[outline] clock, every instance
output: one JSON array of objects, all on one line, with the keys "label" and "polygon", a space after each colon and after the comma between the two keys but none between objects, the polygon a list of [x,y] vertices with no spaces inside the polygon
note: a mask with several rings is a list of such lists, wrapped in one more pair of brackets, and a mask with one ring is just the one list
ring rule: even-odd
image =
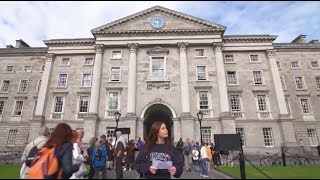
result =
[{"label": "clock", "polygon": [[150,22],[152,27],[158,29],[160,29],[164,27],[165,22],[163,17],[158,15],[156,16],[154,16],[152,17]]}]

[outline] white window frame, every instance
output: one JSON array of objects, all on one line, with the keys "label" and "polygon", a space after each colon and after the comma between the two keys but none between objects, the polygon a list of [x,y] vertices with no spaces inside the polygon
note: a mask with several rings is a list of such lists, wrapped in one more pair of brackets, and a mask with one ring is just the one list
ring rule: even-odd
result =
[{"label": "white window frame", "polygon": [[18,133],[18,130],[16,129],[10,129],[8,134],[6,146],[9,147],[14,147],[15,145],[16,137]]},{"label": "white window frame", "polygon": [[[259,54],[249,54],[249,62],[252,63],[261,63],[261,59]],[[257,56],[258,57],[258,61],[252,61],[251,56]]]},{"label": "white window frame", "polygon": [[[265,85],[264,78],[264,74],[262,70],[254,70],[252,72],[253,77],[252,75],[253,79],[253,85],[256,85],[254,86],[259,85],[257,86],[261,85]],[[256,84],[254,73],[256,71],[256,72],[260,71],[261,73],[261,82],[262,80],[261,84]]]},{"label": "white window frame", "polygon": [[[318,69],[319,68],[319,64],[318,60],[316,60],[312,59],[311,61],[310,59],[310,67],[313,69]],[[312,62],[316,62],[317,66],[318,67],[313,67],[312,64]]]},{"label": "white window frame", "polygon": [[[121,82],[121,78],[122,70],[120,66],[113,66],[115,67],[110,67],[110,73],[109,82]],[[112,80],[112,74],[113,76],[112,72],[112,68],[113,70],[114,68],[118,68],[119,70],[119,79],[117,80]]]},{"label": "white window frame", "polygon": [[[32,65],[25,65],[24,68],[24,72],[32,72]],[[30,69],[29,70],[25,68],[30,67]]]},{"label": "white window frame", "polygon": [[[226,73],[227,76],[226,79],[227,82],[226,82],[228,86],[234,86],[239,85],[238,76],[238,75],[237,71],[233,70],[227,70]],[[229,83],[229,79],[228,72],[235,72],[236,84],[231,84]]]},{"label": "white window frame", "polygon": [[[204,48],[196,48],[195,51],[195,57],[206,57],[206,53]],[[197,51],[198,51],[201,50],[203,51],[203,55],[201,56],[197,55]]]},{"label": "white window frame", "polygon": [[210,127],[201,127],[201,131],[203,142],[210,144],[212,143],[212,128]]},{"label": "white window frame", "polygon": [[[17,117],[21,117],[23,113],[23,109],[25,104],[25,101],[20,99],[19,100],[15,100],[15,102],[13,108],[12,116]],[[22,101],[21,112],[21,114],[20,115],[16,115],[16,111],[17,101]]]},{"label": "white window frame", "polygon": [[[316,75],[315,78],[315,82],[318,90],[320,90],[320,75]],[[317,83],[317,79],[318,77],[318,81]]]},{"label": "white window frame", "polygon": [[[110,117],[108,118],[112,117],[114,118],[113,112],[114,113],[115,111],[119,111],[119,112],[121,111],[120,107],[121,109],[121,91],[119,90],[109,90],[108,92],[107,90],[106,99],[106,106],[105,117]],[[118,93],[118,104],[117,109],[109,109],[109,101],[110,93]]]},{"label": "white window frame", "polygon": [[[92,73],[83,73],[82,76],[81,83],[81,87],[91,87],[92,85],[92,75],[93,77]],[[90,81],[90,85],[88,86],[84,86],[84,75],[90,75],[91,77]]]},{"label": "white window frame", "polygon": [[[58,79],[57,83],[57,87],[60,88],[67,88],[68,86],[68,73],[59,73],[58,76],[57,80]],[[60,77],[61,74],[66,74],[67,75],[66,80],[66,85],[65,86],[61,86],[59,85]]]},{"label": "white window frame", "polygon": [[[60,62],[60,66],[70,66],[71,64],[71,57],[62,57]],[[70,60],[68,62],[68,64],[63,64],[63,61],[66,59]]]},{"label": "white window frame", "polygon": [[34,100],[33,111],[32,115],[34,116],[36,111],[36,107],[38,102],[38,97],[35,97]]},{"label": "white window frame", "polygon": [[[63,118],[65,108],[66,100],[66,94],[64,93],[58,93],[54,94],[52,102],[51,110],[51,114],[50,118],[53,119],[55,119],[62,120]],[[63,103],[61,112],[55,112],[56,104],[56,97],[62,97],[62,99]],[[53,118],[54,115],[52,114],[61,114],[61,118]]]},{"label": "white window frame", "polygon": [[[242,99],[241,94],[235,93],[232,93],[228,94],[228,99],[230,111],[233,115],[235,115],[236,118],[244,118],[243,107]],[[231,96],[238,96],[239,100],[240,111],[233,111],[231,107],[232,106],[231,103]]]},{"label": "white window frame", "polygon": [[280,61],[276,61],[277,67],[278,69],[282,69],[281,64],[281,62]]},{"label": "white window frame", "polygon": [[[5,71],[5,73],[13,73],[15,71],[15,67],[12,65],[7,65]],[[12,71],[8,71],[8,67],[12,67]]]},{"label": "white window frame", "polygon": [[[87,116],[89,112],[90,102],[90,94],[80,94],[79,96],[78,94],[77,107],[77,112],[76,119],[82,119]],[[88,99],[87,112],[80,112],[80,107],[81,97],[87,97]]]},{"label": "white window frame", "polygon": [[[0,89],[1,87],[0,92],[4,93],[8,93],[9,92],[9,88],[10,86],[11,80],[2,80],[1,83]],[[4,81],[9,81],[8,87],[7,91],[2,91],[4,83]]]},{"label": "white window frame", "polygon": [[42,80],[41,78],[39,81],[38,79],[37,92],[38,94],[40,91]]},{"label": "white window frame", "polygon": [[[224,54],[224,63],[227,64],[234,64],[235,63],[235,59],[233,54]],[[232,56],[233,57],[232,60],[233,58],[232,62],[226,61],[227,57],[226,59],[226,56]]]},{"label": "white window frame", "polygon": [[[84,60],[84,65],[86,66],[90,66],[94,65],[94,58],[92,57],[85,57]],[[86,64],[86,60],[88,59],[92,59],[92,63],[88,64]]]},{"label": "white window frame", "polygon": [[5,109],[6,104],[6,100],[4,100],[0,99],[0,102],[3,102],[3,105],[2,110],[0,105],[0,117],[4,115],[3,114]]},{"label": "white window frame", "polygon": [[207,110],[211,113],[207,114],[204,114],[204,117],[213,117],[213,109],[212,100],[211,89],[198,89],[196,90],[197,102],[197,111],[201,111],[200,110],[205,113],[204,110],[206,109],[200,109],[200,92],[207,92],[208,104],[208,108]]},{"label": "white window frame", "polygon": [[[167,73],[167,55],[164,55],[160,56],[149,56],[149,80],[156,81],[164,81],[168,80]],[[154,58],[163,58],[164,60],[164,75],[163,79],[157,79],[152,76],[152,61],[153,63],[152,59]]]},{"label": "white window frame", "polygon": [[246,143],[245,132],[244,128],[236,128],[236,134],[238,134],[239,132],[242,142],[242,147],[245,147]]},{"label": "white window frame", "polygon": [[[29,80],[27,79],[21,79],[19,84],[18,93],[27,93],[28,92]],[[21,91],[22,81],[27,81],[26,86],[26,90],[25,91]]]},{"label": "white window frame", "polygon": [[[256,108],[258,116],[259,119],[263,119],[267,118],[268,119],[272,119],[271,106],[269,99],[269,98],[268,94],[264,93],[258,93],[260,94],[255,94],[255,98]],[[264,111],[260,111],[259,106],[258,100],[258,96],[265,96],[266,100],[265,98],[266,102],[266,110]],[[267,114],[268,112],[268,117],[263,117],[262,114]]]},{"label": "white window frame", "polygon": [[[273,131],[271,127],[266,127],[268,128],[262,128],[263,136],[264,143],[265,147],[274,147],[274,142]],[[265,130],[268,131],[266,130],[271,130],[269,131],[270,133],[271,134],[266,134],[266,137],[265,134]],[[270,145],[265,144],[267,143],[266,140],[269,140]],[[270,142],[271,139],[271,144]],[[269,139],[266,139],[267,138]]]},{"label": "white window frame", "polygon": [[[292,60],[294,61],[290,61],[290,66],[292,70],[300,69],[300,62],[297,60]],[[297,62],[298,67],[294,67],[292,66],[293,64],[291,63],[296,62]]]},{"label": "white window frame", "polygon": [[285,81],[285,77],[284,76],[280,76],[280,80],[282,87],[283,90],[287,90]]},{"label": "white window frame", "polygon": [[[299,98],[299,101],[302,114],[305,115],[312,114],[312,111],[311,102],[309,98]],[[308,109],[309,112],[305,113],[303,108],[302,105],[302,100],[307,100],[308,106],[309,106]]]},{"label": "white window frame", "polygon": [[109,142],[110,137],[111,139],[112,137],[113,142],[110,142],[113,146],[116,138],[115,133],[116,127],[107,127],[106,130],[106,137]]},{"label": "white window frame", "polygon": [[287,97],[285,97],[285,101],[287,110],[289,115],[293,114],[292,113],[290,102],[289,98]]},{"label": "white window frame", "polygon": [[[315,147],[319,145],[319,142],[316,129],[307,129],[307,132],[310,144],[311,147]],[[316,144],[313,143],[316,142]]]},{"label": "white window frame", "polygon": [[[208,81],[208,75],[207,66],[205,65],[197,65],[196,70],[196,81]],[[204,71],[205,75],[205,79],[198,79],[198,67],[205,67],[205,73]]]},{"label": "white window frame", "polygon": [[[294,76],[294,79],[296,90],[306,90],[307,89],[306,84],[304,80],[304,77],[302,76]],[[297,85],[296,78],[298,78],[301,77],[302,81],[303,88],[301,88],[299,89]]]},{"label": "white window frame", "polygon": [[[111,60],[121,60],[123,55],[122,50],[112,50],[111,53]],[[114,57],[114,52],[116,51],[120,51],[120,55],[121,57],[120,58]]]}]

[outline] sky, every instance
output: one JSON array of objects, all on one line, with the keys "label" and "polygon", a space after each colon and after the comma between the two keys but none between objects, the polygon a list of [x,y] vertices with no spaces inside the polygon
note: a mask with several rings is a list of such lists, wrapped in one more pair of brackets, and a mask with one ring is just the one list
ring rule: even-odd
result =
[{"label": "sky", "polygon": [[227,27],[224,35],[248,35],[259,34],[278,35],[275,43],[288,43],[301,34],[307,35],[307,42],[316,39],[320,39],[320,3],[308,1],[300,2],[291,1],[275,2],[266,1],[260,2],[249,2],[243,1],[239,2],[227,1],[222,2],[216,1],[154,1],[116,2],[108,1],[102,2],[96,1],[84,2],[68,1],[21,1],[17,2],[11,1],[2,1],[0,4],[0,49],[10,44],[15,45],[15,40],[22,39],[32,47],[45,47],[43,40],[67,38],[94,38],[90,30],[124,17],[157,5],[210,21]]}]

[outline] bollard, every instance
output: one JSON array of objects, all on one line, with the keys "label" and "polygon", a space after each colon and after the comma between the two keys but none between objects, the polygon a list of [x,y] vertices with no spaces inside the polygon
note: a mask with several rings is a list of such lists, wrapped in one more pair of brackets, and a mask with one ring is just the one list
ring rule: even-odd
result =
[{"label": "bollard", "polygon": [[281,148],[282,156],[283,167],[286,167],[286,162],[284,150],[284,149],[283,145]]},{"label": "bollard", "polygon": [[245,164],[244,155],[242,149],[242,147],[239,154],[240,155],[239,160],[240,169],[241,179],[246,179],[245,170]]}]

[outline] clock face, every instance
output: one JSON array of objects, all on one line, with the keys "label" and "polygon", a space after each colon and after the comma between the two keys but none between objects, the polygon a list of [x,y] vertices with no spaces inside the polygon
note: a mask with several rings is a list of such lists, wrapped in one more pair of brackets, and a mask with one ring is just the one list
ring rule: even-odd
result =
[{"label": "clock face", "polygon": [[164,22],[165,24],[164,18],[160,16],[154,16],[153,18],[152,16],[151,22],[151,26],[155,28],[159,29],[164,27]]}]

